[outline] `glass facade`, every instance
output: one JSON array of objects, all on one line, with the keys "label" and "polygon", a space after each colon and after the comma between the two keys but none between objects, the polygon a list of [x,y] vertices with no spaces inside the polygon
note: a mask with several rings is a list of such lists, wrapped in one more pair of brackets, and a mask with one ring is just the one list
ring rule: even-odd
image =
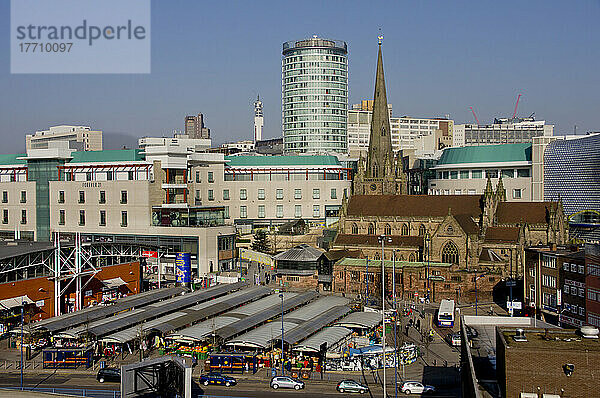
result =
[{"label": "glass facade", "polygon": [[49,181],[58,181],[59,177],[58,172],[58,166],[64,164],[64,160],[52,159],[29,159],[27,163],[28,165],[28,177],[29,181],[36,181],[36,241],[50,241],[50,230]]},{"label": "glass facade", "polygon": [[548,201],[562,199],[566,216],[586,210],[600,210],[600,134],[577,139],[559,140],[552,142],[546,147],[544,155],[544,199]]},{"label": "glass facade", "polygon": [[285,153],[324,153],[328,152],[347,153],[348,70],[347,53],[347,43],[314,37],[306,40],[286,42],[283,46],[282,73],[282,124],[284,147]]}]

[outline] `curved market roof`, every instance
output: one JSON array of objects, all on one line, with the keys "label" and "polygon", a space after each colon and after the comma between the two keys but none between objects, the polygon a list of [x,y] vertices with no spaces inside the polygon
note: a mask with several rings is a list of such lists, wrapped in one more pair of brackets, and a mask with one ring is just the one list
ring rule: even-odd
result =
[{"label": "curved market roof", "polygon": [[471,146],[444,149],[442,155],[438,161],[437,166],[449,164],[476,163],[514,162],[522,161],[527,162],[532,162],[532,144],[528,143],[520,144],[507,144],[493,145]]},{"label": "curved market roof", "polygon": [[306,351],[319,352],[322,343],[327,343],[328,350],[330,348],[352,333],[352,330],[341,326],[332,326],[324,329],[295,346],[293,350],[300,351]]},{"label": "curved market roof", "polygon": [[354,312],[341,320],[335,323],[336,326],[340,326],[350,328],[358,328],[369,329],[373,328],[379,324],[382,320],[381,314],[374,312]]}]

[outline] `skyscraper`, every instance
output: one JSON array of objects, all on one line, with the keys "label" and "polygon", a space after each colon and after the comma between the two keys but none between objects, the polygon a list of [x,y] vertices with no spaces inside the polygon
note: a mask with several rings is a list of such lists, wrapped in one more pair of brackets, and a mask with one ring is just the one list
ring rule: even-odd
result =
[{"label": "skyscraper", "polygon": [[348,70],[347,53],[347,44],[342,41],[336,41],[315,37],[297,41],[290,41],[283,44],[282,75],[282,122],[284,149],[285,153],[324,153],[328,152],[347,153]]},{"label": "skyscraper", "polygon": [[257,96],[257,100],[254,103],[254,142],[256,145],[256,142],[262,140],[262,131],[264,123],[263,110],[263,106],[260,100],[259,96]]},{"label": "skyscraper", "polygon": [[199,112],[197,116],[189,115],[185,117],[185,134],[189,136],[189,138],[210,138],[210,130],[204,126],[203,114]]}]

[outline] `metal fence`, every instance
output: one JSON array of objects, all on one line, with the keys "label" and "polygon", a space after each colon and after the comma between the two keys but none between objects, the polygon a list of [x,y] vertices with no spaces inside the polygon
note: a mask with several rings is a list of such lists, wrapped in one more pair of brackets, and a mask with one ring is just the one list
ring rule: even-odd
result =
[{"label": "metal fence", "polygon": [[59,394],[62,396],[75,396],[80,397],[103,398],[120,398],[121,396],[119,391],[115,390],[105,390],[83,389],[71,388],[29,387],[13,387],[11,388],[4,388],[8,390],[29,391],[44,393],[48,393]]}]

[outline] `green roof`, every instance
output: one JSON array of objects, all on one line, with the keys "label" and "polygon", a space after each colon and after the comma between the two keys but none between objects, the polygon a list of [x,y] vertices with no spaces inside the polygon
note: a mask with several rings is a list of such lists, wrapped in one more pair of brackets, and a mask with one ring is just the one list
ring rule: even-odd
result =
[{"label": "green roof", "polygon": [[532,144],[526,143],[522,144],[505,144],[495,145],[471,146],[456,148],[448,148],[444,150],[442,155],[436,165],[468,163],[482,163],[503,162],[532,161]]},{"label": "green roof", "polygon": [[26,161],[21,159],[16,159],[18,158],[28,156],[25,154],[0,154],[0,165],[15,165],[26,164]]},{"label": "green roof", "polygon": [[335,156],[321,155],[310,156],[302,155],[280,155],[276,156],[226,156],[225,159],[230,167],[250,167],[271,166],[275,167],[280,166],[340,166],[340,163]]},{"label": "green roof", "polygon": [[[428,265],[430,267],[449,267],[452,265],[449,263],[431,262],[423,262],[395,261],[395,265],[397,268],[414,267],[424,267]],[[338,262],[339,265],[344,266],[355,266],[366,267],[366,259],[349,258],[345,258]],[[374,267],[381,267],[381,260],[369,260],[369,266]],[[390,260],[385,260],[384,264],[386,268],[390,268],[394,266],[394,262]]]},{"label": "green roof", "polygon": [[111,162],[134,161],[143,161],[145,158],[141,150],[137,149],[124,149],[122,150],[114,150],[92,151],[81,151],[73,152],[71,163],[90,163]]}]

